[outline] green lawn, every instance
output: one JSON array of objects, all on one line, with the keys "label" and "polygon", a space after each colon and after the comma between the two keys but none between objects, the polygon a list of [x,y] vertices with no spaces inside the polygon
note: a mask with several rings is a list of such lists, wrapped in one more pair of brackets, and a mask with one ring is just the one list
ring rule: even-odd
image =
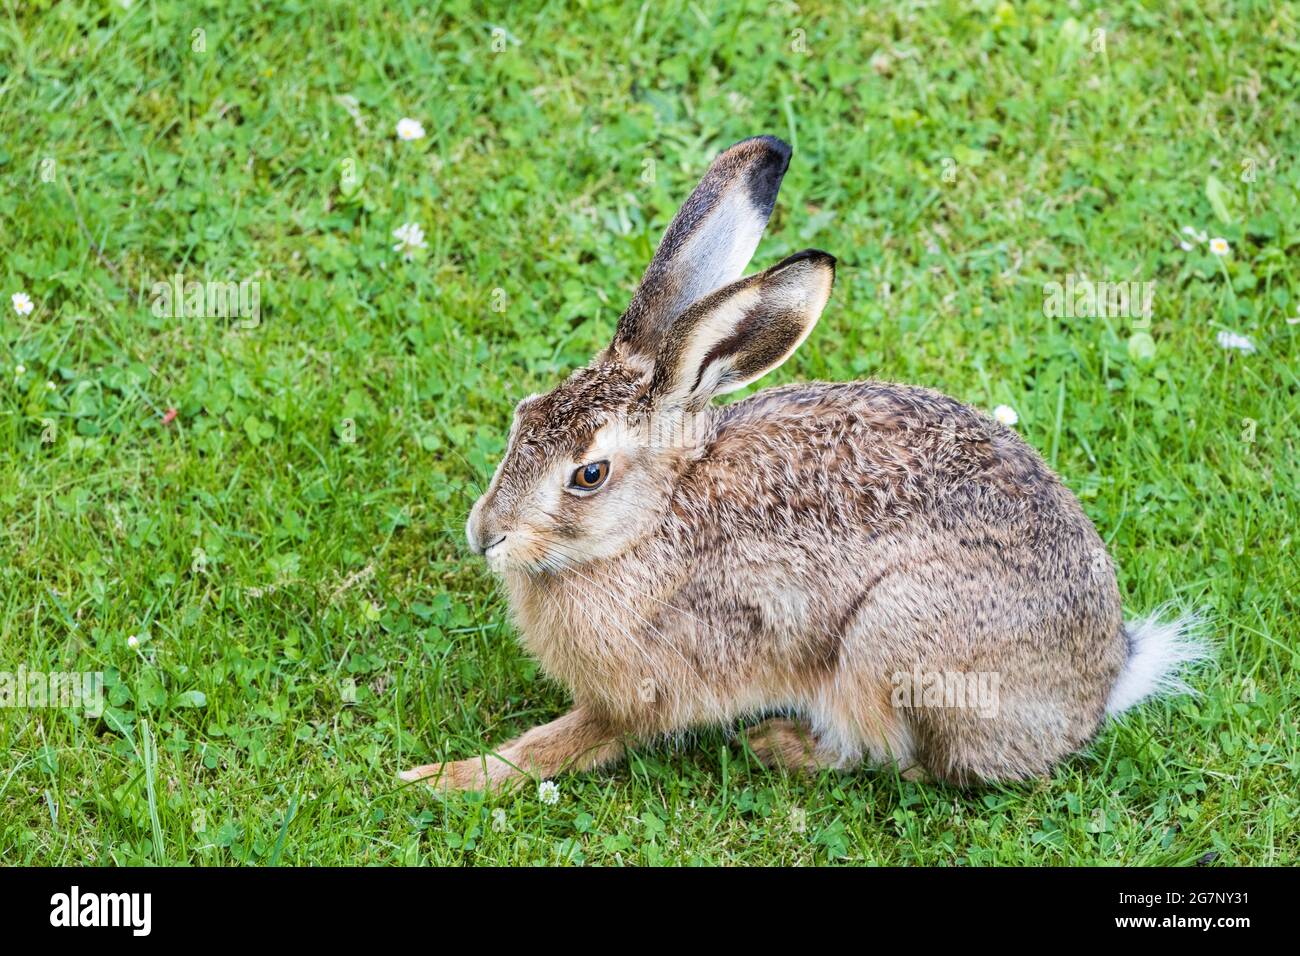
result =
[{"label": "green lawn", "polygon": [[[1297,342],[1300,337],[1300,13],[1294,3],[1216,2],[838,4],[811,2],[499,5],[382,0],[193,3],[168,0],[0,0],[0,671],[104,672],[108,706],[98,720],[71,709],[0,708],[0,859],[7,863],[380,864],[471,863],[1285,864],[1300,856],[1297,640]],[[988,411],[1002,403],[1080,498],[1114,553],[1131,615],[1173,600],[1209,612],[1220,662],[1195,678],[1202,696],[1146,706],[1040,784],[962,792],[867,770],[800,781],[760,769],[718,730],[639,752],[615,770],[560,778],[554,806],[530,787],[515,796],[437,796],[394,779],[408,765],[469,755],[562,712],[568,701],[518,649],[499,590],[463,542],[464,517],[501,451],[514,401],[551,385],[603,345],[668,220],[718,148],[764,131],[791,141],[796,153],[755,268],[811,245],[840,257],[838,285],[819,326],[795,357],[766,382],[873,377],[932,386]],[[1069,276],[1156,283],[1150,329],[1125,318],[1047,317],[1043,287]],[[152,289],[179,272],[188,280],[261,283],[258,319],[167,317]],[[428,241],[409,263],[391,248],[403,223],[418,223]],[[1229,243],[1225,257],[1180,232],[1186,224]],[[405,142],[394,133],[400,118],[418,119],[427,135]],[[1249,337],[1254,353],[1220,346],[1220,331]]]}]

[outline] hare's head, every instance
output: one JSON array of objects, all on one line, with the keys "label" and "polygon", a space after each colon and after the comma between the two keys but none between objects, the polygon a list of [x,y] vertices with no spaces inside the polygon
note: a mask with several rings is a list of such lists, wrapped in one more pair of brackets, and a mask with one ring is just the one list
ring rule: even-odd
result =
[{"label": "hare's head", "polygon": [[790,157],[789,146],[770,136],[740,142],[720,154],[669,226],[609,346],[550,393],[525,398],[516,409],[504,457],[488,489],[472,509],[466,529],[471,548],[496,569],[516,568],[539,572],[558,571],[616,555],[647,537],[667,516],[676,481],[709,438],[711,397],[741,388],[781,364],[806,337],[827,302],[834,276],[834,258],[815,249],[797,253],[762,273],[740,279],[765,228]]}]

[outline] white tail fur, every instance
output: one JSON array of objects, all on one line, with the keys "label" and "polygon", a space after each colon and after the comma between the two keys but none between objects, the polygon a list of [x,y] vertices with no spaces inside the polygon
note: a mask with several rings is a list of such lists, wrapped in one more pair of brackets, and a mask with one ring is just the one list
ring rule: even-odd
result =
[{"label": "white tail fur", "polygon": [[1130,642],[1130,654],[1108,698],[1106,712],[1108,716],[1117,716],[1152,695],[1192,693],[1192,689],[1182,680],[1182,672],[1188,666],[1212,657],[1211,648],[1201,633],[1204,620],[1196,613],[1185,613],[1168,622],[1161,621],[1162,612],[1158,610],[1146,618],[1126,623],[1124,627]]}]

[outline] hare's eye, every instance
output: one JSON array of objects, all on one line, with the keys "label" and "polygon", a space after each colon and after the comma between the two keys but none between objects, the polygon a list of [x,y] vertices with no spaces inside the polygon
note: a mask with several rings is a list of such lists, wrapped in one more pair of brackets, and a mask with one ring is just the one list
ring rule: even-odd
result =
[{"label": "hare's eye", "polygon": [[585,490],[594,490],[603,484],[609,474],[609,461],[600,461],[581,466],[575,470],[571,478],[571,483],[574,487]]}]

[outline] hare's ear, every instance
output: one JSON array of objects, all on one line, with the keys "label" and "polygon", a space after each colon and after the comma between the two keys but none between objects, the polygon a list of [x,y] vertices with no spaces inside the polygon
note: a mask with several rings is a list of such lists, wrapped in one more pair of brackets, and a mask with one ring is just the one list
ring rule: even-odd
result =
[{"label": "hare's ear", "polygon": [[711,397],[741,388],[783,363],[811,331],[827,302],[833,285],[835,260],[828,253],[806,249],[762,273],[742,279],[716,291],[689,308],[670,326],[661,343],[649,388],[649,400],[655,407],[682,407],[693,411],[703,406]]},{"label": "hare's ear", "polygon": [[755,250],[771,214],[791,153],[789,145],[769,135],[742,140],[719,155],[668,227],[634,297],[619,322],[614,344],[646,356],[654,356],[666,328],[691,304],[741,276]]}]

